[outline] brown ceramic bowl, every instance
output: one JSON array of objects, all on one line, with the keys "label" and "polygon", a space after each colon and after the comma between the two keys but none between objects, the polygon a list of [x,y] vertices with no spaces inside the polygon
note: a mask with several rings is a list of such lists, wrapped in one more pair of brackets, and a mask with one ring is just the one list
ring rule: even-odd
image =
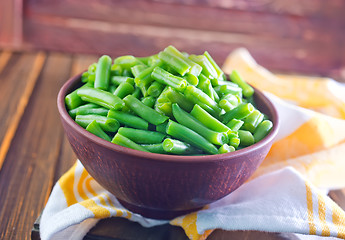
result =
[{"label": "brown ceramic bowl", "polygon": [[150,153],[135,150],[113,144],[90,133],[75,123],[66,110],[64,99],[67,94],[80,86],[80,75],[77,75],[66,82],[59,91],[57,103],[62,123],[69,141],[75,153],[91,176],[106,189],[117,197],[120,202],[128,209],[149,218],[168,219],[197,210],[208,204],[224,197],[235,190],[249,178],[266,156],[271,146],[279,125],[277,112],[273,105],[260,91],[256,90],[255,97],[258,108],[269,116],[274,125],[270,133],[261,141],[249,147],[230,153],[216,155],[194,156],[179,156]]}]

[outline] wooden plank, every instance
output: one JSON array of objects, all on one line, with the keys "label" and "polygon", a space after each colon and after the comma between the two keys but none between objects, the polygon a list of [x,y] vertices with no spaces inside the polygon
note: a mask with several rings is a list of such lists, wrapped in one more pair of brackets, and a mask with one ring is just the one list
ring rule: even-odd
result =
[{"label": "wooden plank", "polygon": [[49,18],[37,17],[25,21],[25,31],[30,32],[26,37],[26,42],[32,44],[32,47],[38,46],[42,48],[75,52],[85,52],[101,54],[108,54],[114,57],[119,55],[132,54],[138,56],[143,56],[156,53],[171,43],[182,50],[192,53],[201,53],[205,50],[209,51],[218,63],[222,63],[229,53],[235,48],[241,46],[248,48],[259,63],[271,70],[285,72],[296,72],[307,74],[327,76],[331,72],[342,68],[339,50],[339,44],[327,44],[320,42],[307,42],[302,39],[274,38],[259,35],[254,37],[248,34],[204,31],[178,28],[168,28],[145,25],[138,26],[129,24],[111,24],[104,22],[75,19]]},{"label": "wooden plank", "polygon": [[0,239],[28,239],[32,225],[42,209],[53,185],[53,180],[55,168],[59,156],[63,134],[62,128],[58,114],[56,104],[56,99],[57,93],[62,84],[69,77],[71,65],[71,57],[67,55],[57,54],[50,54],[43,71],[37,82],[33,93],[28,104],[6,157],[0,176],[0,200],[1,204],[0,213],[0,219],[5,219],[8,221],[3,221],[0,227]]},{"label": "wooden plank", "polygon": [[[5,74],[1,75],[2,83],[3,83],[2,88],[3,93],[1,95],[0,100],[4,107],[0,111],[0,119],[2,123],[0,130],[0,139],[1,143],[0,148],[0,171],[11,143],[23,114],[42,68],[45,60],[45,54],[41,53],[37,54],[23,54],[23,55],[16,65],[11,66],[12,70],[9,75]],[[26,82],[22,80],[26,78]]]},{"label": "wooden plank", "polygon": [[1,52],[0,59],[0,74],[4,68],[7,64],[12,55],[12,52],[8,50],[4,50],[6,51]]},{"label": "wooden plank", "polygon": [[22,29],[23,21],[23,0],[14,0],[12,1],[0,1],[0,46],[5,47],[9,47],[16,48],[21,46],[22,42],[22,37],[23,27]]}]

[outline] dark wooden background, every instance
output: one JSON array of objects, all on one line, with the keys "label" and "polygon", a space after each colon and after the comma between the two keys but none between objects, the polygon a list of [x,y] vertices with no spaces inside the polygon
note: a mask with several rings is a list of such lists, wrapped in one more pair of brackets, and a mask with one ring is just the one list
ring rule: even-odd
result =
[{"label": "dark wooden background", "polygon": [[282,72],[294,72],[333,77],[340,80],[345,80],[345,0],[339,0],[217,0],[72,0],[2,0],[0,4],[0,45],[18,49],[44,49],[71,52],[119,55],[130,54],[142,56],[154,53],[170,44],[189,52],[201,53],[206,49],[214,56],[218,62],[222,62],[231,50],[240,46],[246,47],[261,64],[270,69]]},{"label": "dark wooden background", "polygon": [[[43,209],[54,183],[74,162],[76,158],[71,149],[64,135],[57,111],[56,100],[57,91],[67,79],[83,70],[101,54],[108,54],[114,57],[125,54],[140,56],[152,54],[171,44],[184,51],[200,53],[207,49],[221,64],[232,49],[239,47],[246,47],[260,64],[275,72],[296,73],[332,77],[339,81],[345,81],[345,0],[249,0],[134,0],[130,1],[100,0],[0,0],[0,187],[0,239],[30,239],[31,229],[35,220]],[[110,229],[108,222],[90,232],[90,239],[108,231],[123,237],[124,231],[133,235],[131,239],[160,239],[160,236],[175,236],[175,239],[185,239],[181,229],[177,230],[165,227],[159,230],[145,229],[121,219],[112,219]],[[251,232],[233,232],[215,231],[208,239],[291,239],[291,235],[285,235]],[[332,191],[330,196],[345,209],[345,190]]]}]

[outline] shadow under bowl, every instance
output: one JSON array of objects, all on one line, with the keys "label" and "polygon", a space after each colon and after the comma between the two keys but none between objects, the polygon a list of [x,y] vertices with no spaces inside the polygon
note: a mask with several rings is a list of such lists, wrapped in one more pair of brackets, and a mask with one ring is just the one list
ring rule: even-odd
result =
[{"label": "shadow under bowl", "polygon": [[95,180],[118,199],[122,205],[131,211],[149,218],[160,219],[170,219],[199,209],[228,195],[244,183],[254,172],[266,156],[272,144],[279,126],[278,114],[274,106],[257,88],[254,95],[258,110],[268,115],[273,124],[273,128],[265,138],[253,145],[231,153],[200,156],[182,156],[158,154],[139,151],[113,144],[94,135],[78,125],[68,114],[64,100],[66,95],[81,85],[81,73],[66,82],[59,91],[57,102],[59,113],[65,132],[73,150],[85,168]]}]

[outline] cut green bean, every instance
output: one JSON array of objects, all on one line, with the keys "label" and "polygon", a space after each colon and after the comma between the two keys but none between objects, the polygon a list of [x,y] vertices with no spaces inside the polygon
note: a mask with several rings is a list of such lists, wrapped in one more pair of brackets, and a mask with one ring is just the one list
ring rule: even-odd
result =
[{"label": "cut green bean", "polygon": [[198,85],[199,81],[198,77],[195,76],[195,75],[188,73],[186,74],[184,74],[186,75],[182,77],[190,84],[196,86]]},{"label": "cut green bean", "polygon": [[165,102],[163,103],[156,103],[154,107],[155,110],[160,113],[164,115],[169,116],[170,119],[173,116],[172,111],[172,103],[170,102]]},{"label": "cut green bean", "polygon": [[122,76],[123,69],[122,68],[122,67],[116,64],[113,64],[111,67],[111,76]]},{"label": "cut green bean", "polygon": [[118,121],[116,119],[110,118],[104,116],[96,115],[77,115],[75,121],[81,126],[85,128],[86,128],[88,124],[95,120],[101,127],[104,131],[111,132],[115,132],[119,129],[120,125]]},{"label": "cut green bean", "polygon": [[114,64],[116,64],[122,67],[122,68],[129,69],[134,66],[139,64],[143,64],[142,62],[135,57],[130,55],[125,55],[127,56],[121,56],[117,58],[114,60]]},{"label": "cut green bean", "polygon": [[85,104],[70,110],[69,113],[70,116],[74,119],[76,117],[78,110],[83,109],[97,108],[101,106],[98,105],[93,103],[88,103],[90,104]]},{"label": "cut green bean", "polygon": [[122,127],[118,129],[118,133],[119,133],[124,136],[137,143],[146,144],[152,144],[161,143],[163,140],[165,136],[166,135],[159,132],[145,130],[130,128],[129,128]]},{"label": "cut green bean", "polygon": [[242,90],[241,88],[237,86],[225,85],[219,85],[214,89],[218,92],[218,94],[223,96],[224,95],[229,94],[238,95],[241,99],[242,97]]},{"label": "cut green bean", "polygon": [[195,118],[191,115],[183,110],[175,103],[172,106],[173,115],[178,122],[183,125],[194,131],[202,136],[207,140],[212,143],[218,145],[222,145],[228,142],[229,140],[226,132],[217,132],[210,129],[205,126]]},{"label": "cut green bean", "polygon": [[195,105],[191,111],[190,114],[198,120],[204,125],[210,129],[214,131],[221,132],[226,132],[230,131],[230,128],[225,125],[217,119],[211,115],[197,104],[195,104]]},{"label": "cut green bean", "polygon": [[[202,69],[202,67],[198,64],[188,58],[189,57],[185,55],[178,50],[174,47],[171,45],[164,49],[164,52],[170,53],[171,55],[176,56],[184,61],[190,66],[189,73],[194,76],[197,77],[201,73]],[[190,83],[193,85],[195,85],[198,83],[194,84]]]},{"label": "cut green bean", "polygon": [[264,117],[262,113],[260,111],[256,110],[253,111],[253,112],[244,119],[244,123],[242,127],[245,130],[247,130],[251,132],[251,133],[255,133],[254,132],[256,128],[262,121]]},{"label": "cut green bean", "polygon": [[86,130],[103,139],[110,142],[111,140],[111,138],[107,135],[96,121],[97,120],[93,120],[92,122],[87,125]]},{"label": "cut green bean", "polygon": [[141,144],[141,146],[145,148],[147,150],[152,153],[164,154],[168,153],[163,149],[163,143],[160,143],[156,144]]},{"label": "cut green bean", "polygon": [[160,82],[154,81],[147,90],[148,95],[149,95],[153,97],[158,97],[161,93],[165,87],[165,85],[161,83]]},{"label": "cut green bean", "polygon": [[205,93],[213,100],[215,100],[215,96],[213,94],[211,81],[203,74],[200,74],[199,77],[200,80],[198,85],[196,86],[200,89]]},{"label": "cut green bean", "polygon": [[237,149],[240,143],[240,138],[238,137],[232,137],[234,138],[230,138],[229,143],[229,145],[235,147],[233,148]]},{"label": "cut green bean", "polygon": [[148,66],[142,65],[136,65],[132,67],[131,66],[131,71],[134,77],[138,77],[142,71],[143,71],[148,68],[146,67]]},{"label": "cut green bean", "polygon": [[218,150],[218,153],[221,154],[232,152],[236,150],[233,146],[229,146],[228,144],[226,144],[222,145]]},{"label": "cut green bean", "polygon": [[145,97],[141,99],[141,102],[145,104],[147,106],[151,108],[154,106],[156,99],[154,97],[150,96],[146,97]]},{"label": "cut green bean", "polygon": [[206,57],[202,55],[190,55],[188,58],[193,61],[200,65],[202,68],[202,73],[207,77],[211,79],[217,79],[218,77],[218,75],[215,69],[207,58],[208,57]]},{"label": "cut green bean", "polygon": [[77,92],[78,96],[80,96],[83,101],[94,103],[109,109],[118,110],[123,108],[124,104],[124,102],[118,97],[114,95],[109,92],[98,89],[87,87],[83,88],[79,88]]},{"label": "cut green bean", "polygon": [[227,99],[223,99],[219,101],[219,106],[226,112],[228,112],[235,108],[237,106],[232,105]]},{"label": "cut green bean", "polygon": [[126,82],[124,82],[120,84],[116,89],[113,94],[116,96],[117,96],[122,99],[123,98],[129,94],[130,94],[134,92],[134,87],[130,84]]},{"label": "cut green bean", "polygon": [[194,105],[191,101],[190,101],[182,94],[178,92],[172,88],[169,87],[166,92],[166,95],[171,102],[173,103],[177,103],[180,107],[186,111],[190,112],[192,109]]},{"label": "cut green bean", "polygon": [[158,56],[162,61],[171,67],[182,76],[184,76],[190,69],[191,68],[189,64],[185,61],[177,56],[170,53],[168,53],[164,51],[163,51],[159,53]]},{"label": "cut green bean", "polygon": [[149,107],[144,104],[139,100],[131,95],[127,95],[123,100],[128,107],[139,116],[141,117],[150,123],[154,125],[157,125],[162,123],[169,119],[168,118],[168,117],[161,114]]},{"label": "cut green bean", "polygon": [[79,109],[77,110],[76,115],[94,115],[107,116],[109,109],[104,108],[100,107],[96,107],[98,108],[85,108]]},{"label": "cut green bean", "polygon": [[159,67],[155,67],[151,75],[151,77],[162,84],[164,84],[172,87],[179,91],[184,91],[187,85],[187,81],[184,79],[176,76],[170,73]]},{"label": "cut green bean", "polygon": [[259,142],[261,140],[269,133],[273,126],[273,123],[269,120],[264,120],[258,125],[253,135],[254,137],[255,142]]},{"label": "cut green bean", "polygon": [[201,105],[202,107],[201,103],[206,104],[218,114],[220,113],[222,109],[218,106],[218,104],[205,93],[201,90],[193,86],[187,86],[184,92],[185,96],[190,100],[197,99],[197,101],[193,103]]},{"label": "cut green bean", "polygon": [[221,78],[222,79],[224,75],[223,71],[221,69],[214,60],[211,56],[206,50],[203,55],[206,57],[213,67],[214,68],[218,75],[217,79]]},{"label": "cut green bean", "polygon": [[223,115],[223,123],[227,123],[234,118],[241,120],[242,119],[248,116],[254,109],[253,105],[249,103],[244,103],[246,104],[241,104],[235,108],[228,112]]},{"label": "cut green bean", "polygon": [[65,103],[67,106],[68,110],[72,110],[72,109],[76,108],[85,103],[77,93],[79,89],[81,89],[89,87],[90,85],[91,84],[87,83],[85,84],[79,88],[73,91],[67,95],[66,95],[65,99]]},{"label": "cut green bean", "polygon": [[160,124],[159,124],[155,126],[155,130],[158,132],[165,134],[166,134],[166,130],[167,122],[164,123]]},{"label": "cut green bean", "polygon": [[134,91],[131,95],[136,98],[138,99],[142,96],[140,88],[136,87],[135,87]]},{"label": "cut green bean", "polygon": [[226,125],[227,126],[232,130],[234,131],[238,131],[242,126],[244,123],[244,122],[240,120],[233,118],[235,119],[230,120]]},{"label": "cut green bean", "polygon": [[96,89],[107,90],[109,86],[110,76],[110,75],[112,60],[109,56],[105,55],[103,55],[103,56],[99,58],[95,74],[95,79],[94,86]]},{"label": "cut green bean", "polygon": [[116,133],[114,137],[111,141],[112,143],[123,146],[123,147],[127,147],[132,149],[146,152],[150,152],[147,149],[134,142],[126,137],[118,133]]},{"label": "cut green bean", "polygon": [[244,130],[239,130],[238,133],[240,141],[240,145],[243,146],[249,146],[253,144],[254,144],[254,138],[252,134],[251,133],[251,132]]},{"label": "cut green bean", "polygon": [[201,149],[210,154],[217,154],[218,152],[217,148],[211,143],[203,137],[197,133],[190,129],[182,125],[171,120],[169,120],[169,121],[166,128],[167,135],[168,134],[179,140],[184,141],[196,147]]},{"label": "cut green bean", "polygon": [[119,123],[126,126],[135,128],[140,129],[147,130],[148,128],[148,122],[145,120],[137,116],[135,116],[131,114],[120,111],[109,110],[107,117],[110,118],[116,119]]},{"label": "cut green bean", "polygon": [[254,89],[247,83],[241,78],[237,71],[234,70],[230,75],[230,80],[235,83],[241,88],[242,88],[243,95],[247,98],[251,97],[254,93]]},{"label": "cut green bean", "polygon": [[111,79],[111,83],[117,86],[119,86],[121,83],[126,82],[132,85],[134,85],[134,78],[123,76],[112,76]]},{"label": "cut green bean", "polygon": [[202,152],[189,144],[181,141],[169,138],[166,138],[163,143],[163,147],[164,151],[168,152],[168,153],[180,155],[184,155],[200,153]]}]

